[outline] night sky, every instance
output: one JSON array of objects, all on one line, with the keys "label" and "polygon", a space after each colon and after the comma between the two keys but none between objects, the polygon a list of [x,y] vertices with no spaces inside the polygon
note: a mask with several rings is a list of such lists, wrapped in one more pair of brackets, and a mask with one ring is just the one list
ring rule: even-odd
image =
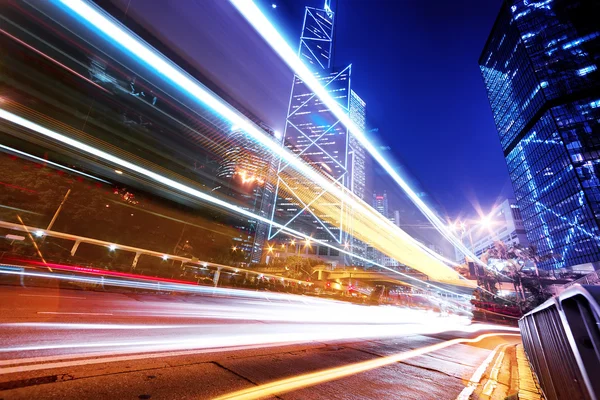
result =
[{"label": "night sky", "polygon": [[[352,87],[366,101],[369,124],[379,128],[380,141],[389,146],[395,159],[405,167],[451,218],[461,214],[474,214],[477,203],[487,212],[499,197],[512,195],[512,191],[477,61],[500,8],[501,0],[424,1],[420,0],[336,0],[332,7],[337,11],[334,62],[337,67],[353,63]],[[114,0],[129,5],[128,15],[146,22],[157,35],[175,47],[187,58],[269,124],[279,130],[283,129],[293,75],[225,0],[179,0],[175,2],[138,0]],[[264,12],[278,25],[292,46],[297,49],[305,5],[322,7],[323,2],[315,0],[259,0]],[[378,179],[375,189],[382,189],[383,181]]]}]

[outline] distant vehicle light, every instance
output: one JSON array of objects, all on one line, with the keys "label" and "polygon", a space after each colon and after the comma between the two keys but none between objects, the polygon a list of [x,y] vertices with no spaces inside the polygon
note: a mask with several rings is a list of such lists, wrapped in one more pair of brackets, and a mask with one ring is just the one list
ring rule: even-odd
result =
[{"label": "distant vehicle light", "polygon": [[42,231],[40,230],[37,231],[35,231],[34,234],[36,237],[42,237],[46,234]]}]

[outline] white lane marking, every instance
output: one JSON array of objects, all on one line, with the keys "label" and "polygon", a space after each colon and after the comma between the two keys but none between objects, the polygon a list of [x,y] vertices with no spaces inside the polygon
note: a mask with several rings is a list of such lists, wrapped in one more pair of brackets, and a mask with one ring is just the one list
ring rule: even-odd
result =
[{"label": "white lane marking", "polygon": [[20,294],[17,296],[28,297],[49,297],[56,298],[75,299],[86,299],[86,297],[76,297],[72,296],[52,295],[43,295],[25,294]]},{"label": "white lane marking", "polygon": [[498,344],[494,349],[483,362],[475,371],[470,379],[468,384],[461,392],[457,397],[456,400],[469,400],[471,396],[479,384],[480,381],[487,368],[497,353],[502,347],[507,346],[507,344]]},{"label": "white lane marking", "polygon": [[83,315],[102,316],[111,316],[114,314],[110,313],[90,313],[70,312],[37,312],[37,314],[43,314],[62,315]]},{"label": "white lane marking", "polygon": [[[243,350],[284,346],[290,345],[305,344],[303,343],[291,343],[281,342],[283,343],[269,344],[249,345],[235,346],[223,348],[205,349],[140,354],[88,359],[73,361],[67,361],[51,363],[45,363],[39,364],[39,362],[49,361],[47,359],[61,359],[70,358],[67,356],[58,356],[34,358],[25,359],[29,362],[38,363],[23,366],[4,368],[0,368],[0,374],[22,373],[23,372],[68,367],[115,362],[170,357],[199,354]],[[95,353],[90,353],[72,356],[74,358],[97,357],[101,354]],[[23,360],[5,360],[4,362],[16,361],[22,363]]]}]

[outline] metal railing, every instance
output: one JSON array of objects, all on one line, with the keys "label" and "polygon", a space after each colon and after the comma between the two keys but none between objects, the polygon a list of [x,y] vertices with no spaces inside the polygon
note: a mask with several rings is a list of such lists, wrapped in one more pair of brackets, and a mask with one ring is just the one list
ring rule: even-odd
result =
[{"label": "metal railing", "polygon": [[564,285],[564,289],[572,286],[576,284],[585,285],[600,285],[600,275],[598,270],[590,273],[578,279],[568,283]]},{"label": "metal railing", "polygon": [[537,377],[546,399],[581,399],[598,400],[600,395],[600,380],[598,376],[600,369],[600,287],[575,285],[560,295],[549,300],[524,316],[519,322],[524,347],[530,363]]}]

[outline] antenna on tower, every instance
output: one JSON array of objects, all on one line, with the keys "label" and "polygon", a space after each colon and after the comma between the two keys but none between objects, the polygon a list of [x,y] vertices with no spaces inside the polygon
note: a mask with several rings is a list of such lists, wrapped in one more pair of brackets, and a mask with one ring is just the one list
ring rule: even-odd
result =
[{"label": "antenna on tower", "polygon": [[333,14],[333,12],[331,8],[331,0],[325,0],[324,7],[323,9],[326,11],[329,18],[332,18]]}]

